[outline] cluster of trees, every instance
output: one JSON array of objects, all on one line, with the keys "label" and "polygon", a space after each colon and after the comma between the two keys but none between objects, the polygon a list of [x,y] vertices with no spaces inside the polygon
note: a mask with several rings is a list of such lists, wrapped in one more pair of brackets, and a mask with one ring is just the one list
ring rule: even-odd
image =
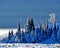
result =
[{"label": "cluster of trees", "polygon": [[55,21],[54,23],[54,27],[50,28],[52,27],[49,27],[48,21],[46,21],[45,28],[43,28],[41,22],[40,22],[38,27],[36,28],[34,25],[34,23],[33,18],[29,17],[27,21],[27,25],[25,27],[25,31],[24,33],[23,28],[21,32],[20,25],[20,20],[18,23],[18,30],[15,35],[13,35],[13,31],[10,32],[9,30],[9,32],[8,36],[9,34],[8,38],[11,43],[13,42],[14,43],[40,43],[46,40],[47,39],[51,38],[51,37],[55,40],[57,40],[57,33],[59,29],[59,25],[57,28],[56,23]]},{"label": "cluster of trees", "polygon": [[10,40],[12,36],[13,38],[13,31],[12,29],[10,33],[10,29],[9,31],[8,38]]}]

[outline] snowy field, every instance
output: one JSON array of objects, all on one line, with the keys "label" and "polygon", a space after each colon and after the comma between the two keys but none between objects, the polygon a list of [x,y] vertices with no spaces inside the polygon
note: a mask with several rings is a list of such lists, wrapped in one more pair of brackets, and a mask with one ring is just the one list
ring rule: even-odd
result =
[{"label": "snowy field", "polygon": [[60,44],[0,44],[0,48],[60,48]]}]

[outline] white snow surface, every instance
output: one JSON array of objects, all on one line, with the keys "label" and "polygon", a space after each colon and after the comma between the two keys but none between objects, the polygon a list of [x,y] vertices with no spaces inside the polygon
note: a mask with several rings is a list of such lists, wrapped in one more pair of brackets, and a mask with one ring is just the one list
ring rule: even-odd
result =
[{"label": "white snow surface", "polygon": [[17,44],[19,43],[13,44],[1,44],[0,42],[0,48],[60,48],[60,44]]}]

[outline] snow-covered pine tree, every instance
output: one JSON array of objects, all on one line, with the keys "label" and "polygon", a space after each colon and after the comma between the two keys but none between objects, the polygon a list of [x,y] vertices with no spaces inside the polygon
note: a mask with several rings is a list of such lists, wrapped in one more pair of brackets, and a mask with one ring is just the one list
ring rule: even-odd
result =
[{"label": "snow-covered pine tree", "polygon": [[39,42],[42,42],[44,38],[44,34],[43,30],[44,30],[42,26],[42,25],[41,21],[39,24],[39,28],[37,29],[39,29],[38,33],[39,31],[38,35],[39,33]]},{"label": "snow-covered pine tree", "polygon": [[46,26],[47,38],[50,38],[51,34],[51,29],[49,27],[48,20],[46,20]]},{"label": "snow-covered pine tree", "polygon": [[46,20],[45,29],[45,38],[47,39],[49,35],[48,34],[48,20]]},{"label": "snow-covered pine tree", "polygon": [[18,20],[18,32],[20,32],[20,20]]},{"label": "snow-covered pine tree", "polygon": [[30,17],[28,15],[27,23],[25,27],[26,27],[26,31],[27,35],[29,32],[30,34],[31,28],[30,24],[29,26],[30,22]]},{"label": "snow-covered pine tree", "polygon": [[[33,18],[29,17],[28,16],[27,25],[27,30],[31,32],[33,30],[34,30],[34,24]],[[33,28],[33,29],[32,29],[32,28]]]},{"label": "snow-covered pine tree", "polygon": [[54,35],[56,41],[57,39],[57,32],[56,21],[54,23],[54,31],[55,37]]},{"label": "snow-covered pine tree", "polygon": [[45,29],[48,30],[48,20],[46,20],[46,22]]}]

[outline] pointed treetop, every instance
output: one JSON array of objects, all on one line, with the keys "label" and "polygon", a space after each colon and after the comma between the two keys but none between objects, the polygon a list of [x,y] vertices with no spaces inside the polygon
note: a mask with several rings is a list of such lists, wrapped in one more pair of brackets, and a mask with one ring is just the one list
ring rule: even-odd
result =
[{"label": "pointed treetop", "polygon": [[18,31],[20,31],[20,20],[18,20]]},{"label": "pointed treetop", "polygon": [[10,29],[8,34],[9,34],[10,37]]},{"label": "pointed treetop", "polygon": [[30,16],[28,16],[27,23],[28,26],[30,22]]},{"label": "pointed treetop", "polygon": [[13,30],[11,30],[11,34],[13,35]]},{"label": "pointed treetop", "polygon": [[32,29],[34,30],[34,22],[32,17],[28,16],[27,25],[28,25],[32,28],[29,29],[33,30]]},{"label": "pointed treetop", "polygon": [[11,34],[9,29],[8,38],[9,40],[10,38],[10,36]]},{"label": "pointed treetop", "polygon": [[27,24],[29,24],[29,25],[33,22],[33,18],[29,16],[28,15]]},{"label": "pointed treetop", "polygon": [[46,29],[48,29],[48,20],[46,20]]}]

